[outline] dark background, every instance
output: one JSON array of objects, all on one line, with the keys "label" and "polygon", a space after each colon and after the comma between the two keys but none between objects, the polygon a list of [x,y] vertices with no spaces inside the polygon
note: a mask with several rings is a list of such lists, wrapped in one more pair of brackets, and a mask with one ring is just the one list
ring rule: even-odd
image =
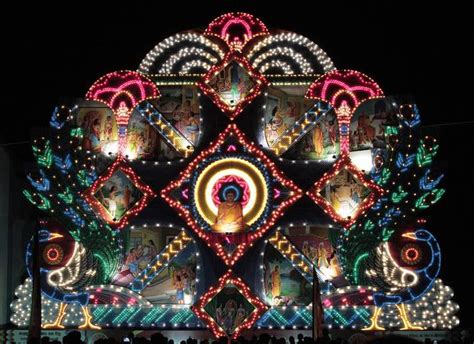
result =
[{"label": "dark background", "polygon": [[180,31],[196,27],[204,27],[215,17],[228,11],[244,11],[256,15],[270,28],[281,28],[307,36],[327,52],[337,67],[355,69],[367,74],[377,81],[387,94],[412,94],[418,103],[426,130],[438,137],[442,147],[437,162],[447,175],[444,181],[447,192],[442,201],[429,212],[428,228],[435,233],[441,244],[444,264],[441,275],[444,282],[454,288],[454,299],[461,307],[460,315],[462,327],[474,327],[474,304],[471,279],[474,268],[474,229],[472,225],[474,202],[474,184],[471,160],[474,155],[474,132],[472,52],[474,40],[473,15],[473,3],[468,1],[428,2],[380,1],[376,2],[354,1],[348,2],[292,1],[220,1],[155,1],[110,3],[108,8],[98,8],[96,4],[76,3],[47,5],[45,1],[33,6],[20,2],[10,3],[1,20],[2,37],[3,84],[0,142],[18,163],[17,175],[23,179],[23,162],[31,160],[30,128],[47,125],[52,110],[60,98],[82,96],[93,82],[105,73],[121,69],[135,69],[148,51],[161,40]]}]

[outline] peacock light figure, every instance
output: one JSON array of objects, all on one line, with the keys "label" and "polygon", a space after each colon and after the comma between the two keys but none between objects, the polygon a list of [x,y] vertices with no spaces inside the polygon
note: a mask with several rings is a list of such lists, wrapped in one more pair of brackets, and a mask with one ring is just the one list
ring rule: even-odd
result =
[{"label": "peacock light figure", "polygon": [[416,216],[419,211],[424,210],[439,201],[445,190],[437,187],[444,175],[434,173],[431,165],[439,147],[435,139],[420,135],[420,117],[417,106],[410,103],[392,104],[398,108],[397,118],[385,126],[385,137],[387,141],[387,150],[375,150],[373,157],[373,166],[365,185],[377,193],[377,199],[373,203],[368,200],[360,206],[355,216],[343,217],[330,207],[320,193],[326,182],[336,177],[343,167],[362,180],[366,176],[352,166],[348,147],[350,138],[347,127],[352,115],[361,103],[384,96],[381,89],[372,79],[353,71],[334,71],[326,74],[312,84],[307,93],[308,98],[326,101],[334,107],[340,121],[341,147],[341,157],[334,166],[307,194],[320,204],[341,226],[336,243],[338,250],[338,256],[344,268],[344,274],[350,285],[360,287],[355,291],[327,297],[327,304],[337,304],[344,300],[355,305],[375,304],[370,323],[364,330],[384,330],[377,322],[384,306],[391,304],[396,305],[403,323],[403,329],[422,329],[422,327],[412,325],[406,311],[405,304],[414,302],[431,288],[439,272],[441,262],[439,245],[433,235],[421,227],[427,220]]},{"label": "peacock light figure", "polygon": [[[55,109],[50,124],[54,133],[48,138],[42,138],[34,141],[33,151],[39,168],[34,175],[27,176],[35,191],[24,190],[24,194],[29,201],[55,219],[42,219],[39,239],[41,291],[43,296],[61,303],[56,319],[51,323],[44,324],[43,328],[64,328],[62,322],[69,304],[81,304],[84,322],[79,328],[101,328],[91,323],[92,318],[87,307],[96,286],[110,284],[122,263],[123,251],[121,233],[117,228],[125,225],[129,216],[122,216],[120,220],[111,216],[109,223],[99,220],[88,202],[86,192],[102,187],[104,181],[97,178],[96,167],[89,163],[94,152],[78,150],[77,141],[82,139],[83,133],[74,124],[72,112],[77,108],[64,105]],[[123,141],[126,136],[126,126],[130,112],[139,100],[159,96],[156,87],[136,72],[119,72],[105,76],[89,89],[88,97],[106,103],[117,112],[117,121],[119,125],[119,150],[116,162],[109,171],[111,175],[118,170],[129,173],[126,168],[119,166],[124,145]],[[141,207],[154,195],[149,188],[141,188],[143,196],[134,206]],[[30,277],[33,257],[30,243],[27,253],[27,260]],[[115,298],[124,298],[120,293],[115,293]],[[130,207],[129,214],[133,214],[134,208]],[[140,188],[140,180],[135,181]]]},{"label": "peacock light figure", "polygon": [[[57,317],[54,322],[42,325],[44,329],[53,328],[64,328],[62,322],[66,312],[67,305],[75,303],[80,305],[82,309],[84,323],[78,327],[83,328],[99,329],[99,327],[91,323],[91,316],[88,310],[87,305],[89,301],[89,295],[84,289],[95,282],[95,275],[100,270],[98,267],[99,261],[93,255],[93,250],[87,249],[79,242],[74,239],[69,232],[65,230],[59,225],[50,222],[41,228],[38,233],[40,264],[40,282],[42,295],[48,298],[61,302]],[[30,243],[27,250],[26,260],[29,274],[33,276],[32,265],[33,267],[33,259],[32,244]]]},{"label": "peacock light figure", "polygon": [[440,270],[441,262],[440,247],[434,236],[425,229],[419,229],[414,232],[407,232],[402,234],[402,238],[408,238],[408,242],[396,243],[392,241],[380,244],[375,250],[369,253],[361,281],[362,284],[376,287],[377,291],[372,296],[374,304],[376,308],[372,317],[372,324],[364,330],[383,330],[384,328],[378,325],[377,321],[383,306],[392,304],[396,305],[403,323],[402,330],[415,329],[422,330],[422,327],[412,325],[406,312],[405,303],[409,303],[417,300],[429,290],[431,289]]}]

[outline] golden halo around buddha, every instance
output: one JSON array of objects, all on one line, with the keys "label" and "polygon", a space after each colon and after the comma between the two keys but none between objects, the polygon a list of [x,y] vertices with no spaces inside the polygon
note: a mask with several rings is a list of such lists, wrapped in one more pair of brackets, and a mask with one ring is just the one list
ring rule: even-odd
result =
[{"label": "golden halo around buddha", "polygon": [[243,215],[245,224],[251,226],[261,215],[264,211],[268,196],[265,179],[260,170],[253,164],[245,160],[237,158],[225,158],[212,163],[203,170],[197,179],[194,191],[194,198],[197,210],[204,220],[211,225],[215,223],[218,209],[212,198],[212,189],[216,182],[223,177],[232,175],[242,178],[247,184],[249,188],[249,200],[243,209]]}]

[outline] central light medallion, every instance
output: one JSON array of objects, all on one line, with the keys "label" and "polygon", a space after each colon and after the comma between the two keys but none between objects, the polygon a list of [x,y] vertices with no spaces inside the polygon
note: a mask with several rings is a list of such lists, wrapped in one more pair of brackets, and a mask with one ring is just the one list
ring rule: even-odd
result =
[{"label": "central light medallion", "polygon": [[302,191],[283,175],[266,155],[253,144],[249,142],[235,124],[231,124],[226,129],[210,147],[199,154],[180,175],[179,179],[170,183],[162,192],[162,197],[184,218],[187,223],[224,261],[228,265],[233,265],[254,241],[262,236],[275,222],[291,204],[301,197]]},{"label": "central light medallion", "polygon": [[197,180],[194,190],[194,197],[197,209],[200,214],[211,227],[213,231],[222,233],[239,232],[248,230],[255,221],[257,221],[264,211],[268,200],[268,195],[265,177],[257,167],[247,160],[236,158],[225,158],[210,164],[202,171]]}]

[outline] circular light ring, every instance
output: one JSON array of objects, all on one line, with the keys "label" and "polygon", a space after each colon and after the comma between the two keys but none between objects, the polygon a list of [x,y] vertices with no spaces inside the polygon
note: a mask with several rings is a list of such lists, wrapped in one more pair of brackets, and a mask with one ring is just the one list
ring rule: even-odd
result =
[{"label": "circular light ring", "polygon": [[212,193],[214,185],[222,178],[228,176],[235,176],[242,179],[248,185],[249,191],[249,199],[247,203],[243,208],[244,221],[247,225],[251,225],[258,220],[264,211],[268,200],[268,195],[267,184],[264,176],[257,166],[246,160],[238,158],[223,158],[211,163],[203,169],[201,173],[197,177],[193,193],[196,207],[198,213],[209,225],[214,224],[218,209],[217,205],[213,201]]},{"label": "circular light ring", "polygon": [[403,262],[409,265],[414,265],[418,264],[421,260],[423,255],[418,245],[411,243],[410,243],[403,246],[401,254],[401,259],[402,257]]},{"label": "circular light ring", "polygon": [[59,265],[63,261],[64,253],[63,249],[60,245],[53,243],[49,244],[44,248],[43,253],[43,258],[46,263],[50,265]]}]

